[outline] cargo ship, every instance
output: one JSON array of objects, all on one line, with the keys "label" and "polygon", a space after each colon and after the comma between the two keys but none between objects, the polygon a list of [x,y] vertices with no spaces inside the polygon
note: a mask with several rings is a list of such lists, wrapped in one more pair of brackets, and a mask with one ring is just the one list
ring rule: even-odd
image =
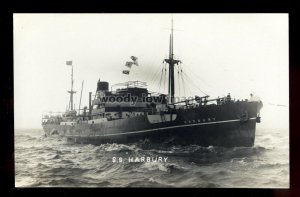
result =
[{"label": "cargo ship", "polygon": [[[57,115],[44,115],[42,119],[42,126],[46,136],[58,136],[66,138],[69,141],[76,143],[100,144],[107,143],[128,143],[145,142],[172,145],[188,145],[195,144],[203,146],[218,146],[233,147],[237,146],[250,147],[254,145],[255,139],[256,123],[260,123],[261,119],[260,115],[260,111],[263,105],[261,100],[256,98],[251,94],[249,99],[238,100],[232,99],[230,95],[210,99],[209,95],[201,96],[195,96],[184,100],[176,101],[175,94],[174,70],[177,65],[181,64],[181,61],[174,58],[173,49],[173,18],[170,36],[169,56],[164,61],[168,67],[168,94],[150,92],[147,88],[147,83],[139,81],[128,81],[123,83],[112,85],[115,89],[109,88],[109,82],[98,80],[95,94],[92,97],[92,92],[89,92],[89,105],[82,109],[76,110],[73,103],[73,96],[76,92],[73,89],[73,68],[72,61],[67,61],[67,65],[72,66],[71,85],[69,107],[64,113]],[[137,57],[131,56],[132,61],[125,64],[128,68],[137,63]],[[130,70],[125,70],[122,74],[129,74]]]}]

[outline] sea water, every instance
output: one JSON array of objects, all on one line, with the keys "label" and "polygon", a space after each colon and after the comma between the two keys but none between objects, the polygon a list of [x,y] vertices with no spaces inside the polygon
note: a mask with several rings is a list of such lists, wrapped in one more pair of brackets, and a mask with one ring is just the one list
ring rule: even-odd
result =
[{"label": "sea water", "polygon": [[[64,138],[54,137],[45,137],[43,129],[29,129],[15,130],[15,187],[22,187],[195,187],[246,188],[289,188],[289,131],[288,126],[284,126],[273,124],[257,124],[255,144],[253,147],[237,147],[229,148],[212,146],[204,147],[196,145],[182,146],[165,146],[144,142],[129,144],[103,144],[98,146],[87,144],[74,144],[67,142]],[[269,120],[275,121],[271,117]]]}]

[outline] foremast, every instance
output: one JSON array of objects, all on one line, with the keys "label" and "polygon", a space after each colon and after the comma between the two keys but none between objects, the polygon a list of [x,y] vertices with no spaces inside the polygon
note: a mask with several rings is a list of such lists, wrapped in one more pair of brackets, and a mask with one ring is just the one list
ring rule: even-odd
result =
[{"label": "foremast", "polygon": [[164,63],[165,61],[168,65],[169,63],[169,72],[168,89],[168,104],[173,104],[174,102],[175,87],[174,76],[174,66],[181,62],[180,60],[176,60],[174,59],[173,46],[173,19],[172,17],[171,28],[170,40],[169,53],[169,57],[168,59],[164,59]]},{"label": "foremast", "polygon": [[73,81],[74,83],[73,76],[73,66],[72,61],[67,61],[66,64],[67,66],[71,66],[71,90],[67,92],[70,94],[70,99],[69,104],[68,111],[72,111],[76,109],[75,108],[73,104],[73,94],[74,94],[77,92],[73,90]]}]

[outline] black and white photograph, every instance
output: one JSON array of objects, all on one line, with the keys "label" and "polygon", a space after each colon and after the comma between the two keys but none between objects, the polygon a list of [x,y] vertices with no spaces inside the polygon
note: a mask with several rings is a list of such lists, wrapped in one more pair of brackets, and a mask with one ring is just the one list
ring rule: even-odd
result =
[{"label": "black and white photograph", "polygon": [[290,188],[289,109],[289,13],[200,13],[196,14],[172,13],[141,14],[75,13],[14,13],[13,18],[13,43],[14,63],[13,68],[14,88],[14,142],[15,188],[65,187],[104,188],[110,187],[163,188]]}]

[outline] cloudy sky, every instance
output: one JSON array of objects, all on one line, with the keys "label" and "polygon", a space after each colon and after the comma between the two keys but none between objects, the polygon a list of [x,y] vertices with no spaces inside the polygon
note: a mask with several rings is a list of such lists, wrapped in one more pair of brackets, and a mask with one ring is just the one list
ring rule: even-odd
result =
[{"label": "cloudy sky", "polygon": [[[95,92],[97,80],[109,81],[110,85],[121,82],[132,80],[140,80],[148,83],[148,89],[155,92],[159,91],[166,92],[167,88],[159,84],[164,60],[168,55],[171,14],[14,14],[14,88],[15,110],[15,128],[41,128],[41,116],[46,111],[64,112],[70,98],[66,91],[70,89],[70,67],[66,66],[66,60],[72,60],[74,67],[74,88],[77,92],[74,101],[77,109],[79,104],[81,84],[84,79],[82,106],[88,105],[88,92]],[[233,98],[240,99],[249,98],[249,94],[253,92],[262,99],[265,104],[277,104],[288,105],[288,14],[173,14],[174,22],[174,56],[182,61],[181,68],[190,78],[184,77],[185,86],[177,83],[176,94],[180,96],[190,96],[208,94],[212,97],[223,96],[230,92]],[[134,66],[129,76],[121,74],[125,64],[132,55],[138,57],[139,66]],[[179,79],[176,73],[175,80]]]}]

